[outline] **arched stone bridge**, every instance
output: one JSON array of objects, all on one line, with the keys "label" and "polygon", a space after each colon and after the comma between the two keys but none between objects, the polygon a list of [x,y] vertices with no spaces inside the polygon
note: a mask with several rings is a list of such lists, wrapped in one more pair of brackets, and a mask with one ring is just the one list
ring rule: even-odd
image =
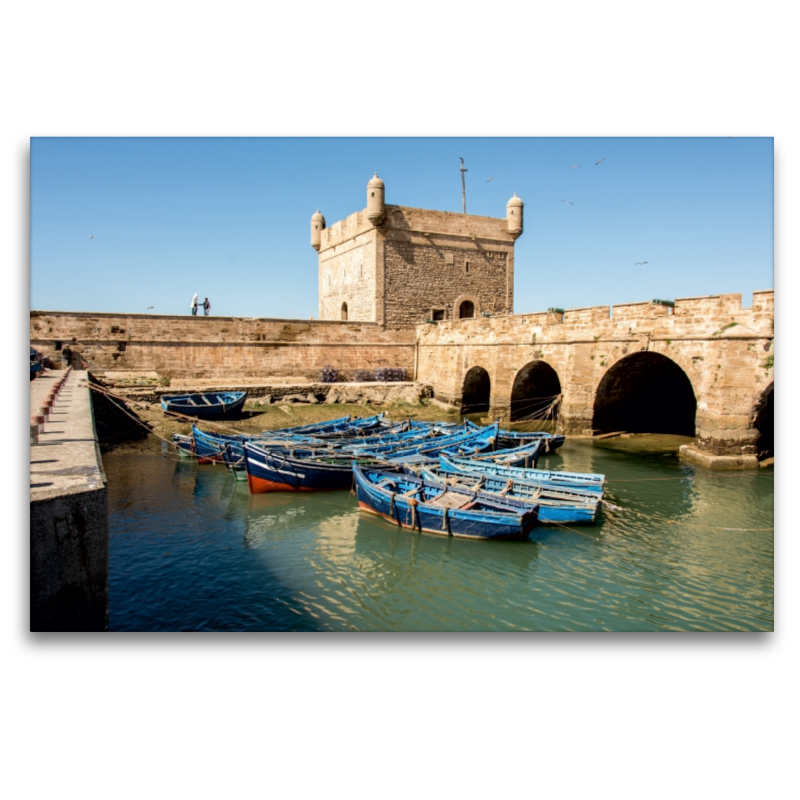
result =
[{"label": "arched stone bridge", "polygon": [[652,302],[517,315],[473,318],[421,325],[417,330],[417,379],[432,384],[437,398],[469,412],[486,411],[488,415],[514,420],[534,416],[557,399],[558,428],[564,433],[637,432],[672,433],[695,436],[694,446],[682,448],[682,455],[710,466],[753,466],[758,456],[772,456],[774,291],[754,292],[752,308],[742,308],[740,293],[676,300],[673,306]]}]

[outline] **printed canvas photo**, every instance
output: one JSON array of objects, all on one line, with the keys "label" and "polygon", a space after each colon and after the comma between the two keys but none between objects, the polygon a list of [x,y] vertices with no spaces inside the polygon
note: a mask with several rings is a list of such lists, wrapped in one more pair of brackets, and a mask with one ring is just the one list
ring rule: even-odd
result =
[{"label": "printed canvas photo", "polygon": [[30,142],[30,624],[33,631],[563,632],[772,631],[774,626],[774,410],[773,139],[753,137],[615,138],[40,138]]}]

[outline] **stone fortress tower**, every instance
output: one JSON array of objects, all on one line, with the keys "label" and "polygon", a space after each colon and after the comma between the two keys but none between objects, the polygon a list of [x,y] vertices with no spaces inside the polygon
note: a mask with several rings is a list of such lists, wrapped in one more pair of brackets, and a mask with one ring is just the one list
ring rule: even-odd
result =
[{"label": "stone fortress tower", "polygon": [[391,328],[408,328],[428,320],[449,320],[486,314],[513,314],[514,242],[523,233],[523,201],[515,195],[506,205],[506,219],[386,205],[384,182],[376,174],[367,185],[367,207],[328,227],[319,209],[311,218],[311,245],[319,252],[319,320],[375,321]]}]

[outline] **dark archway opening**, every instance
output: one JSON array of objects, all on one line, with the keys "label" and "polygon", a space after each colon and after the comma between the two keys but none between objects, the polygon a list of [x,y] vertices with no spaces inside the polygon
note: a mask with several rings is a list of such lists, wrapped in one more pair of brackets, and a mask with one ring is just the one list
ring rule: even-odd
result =
[{"label": "dark archway opening", "polygon": [[593,427],[596,431],[606,432],[658,433],[695,436],[695,418],[697,403],[691,383],[685,372],[671,359],[657,353],[641,352],[626,357],[610,368],[599,385],[594,404]]},{"label": "dark archway opening", "polygon": [[488,411],[490,407],[491,384],[488,372],[481,367],[477,366],[470,369],[465,376],[462,393],[462,401],[461,414],[474,414]]},{"label": "dark archway opening", "polygon": [[775,384],[770,384],[764,392],[759,403],[756,408],[756,418],[753,426],[759,431],[759,437],[756,444],[757,457],[761,460],[774,457],[774,407],[773,402],[774,394],[773,389]]},{"label": "dark archway opening", "polygon": [[460,304],[459,309],[459,318],[473,318],[475,314],[475,308],[473,302],[468,300],[465,300]]},{"label": "dark archway opening", "polygon": [[517,374],[514,381],[511,398],[511,421],[526,420],[556,420],[558,416],[558,403],[561,393],[561,385],[556,371],[544,361],[534,361],[523,367]]},{"label": "dark archway opening", "polygon": [[348,318],[348,308],[347,303],[342,303],[341,310],[341,320],[346,321]]}]

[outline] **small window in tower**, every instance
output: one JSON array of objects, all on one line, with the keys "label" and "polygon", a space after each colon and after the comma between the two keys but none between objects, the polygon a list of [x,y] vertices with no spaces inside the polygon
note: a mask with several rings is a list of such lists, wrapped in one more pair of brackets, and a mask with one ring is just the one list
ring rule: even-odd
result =
[{"label": "small window in tower", "polygon": [[347,303],[342,303],[341,310],[341,320],[346,321],[348,318],[348,308]]},{"label": "small window in tower", "polygon": [[465,273],[468,274],[469,274],[470,270],[470,263],[469,261],[465,261]]},{"label": "small window in tower", "polygon": [[374,197],[375,195],[374,191],[372,192],[371,193],[371,197]]},{"label": "small window in tower", "polygon": [[434,309],[432,313],[432,319],[435,321],[443,321],[445,318],[445,313],[444,309]]}]

